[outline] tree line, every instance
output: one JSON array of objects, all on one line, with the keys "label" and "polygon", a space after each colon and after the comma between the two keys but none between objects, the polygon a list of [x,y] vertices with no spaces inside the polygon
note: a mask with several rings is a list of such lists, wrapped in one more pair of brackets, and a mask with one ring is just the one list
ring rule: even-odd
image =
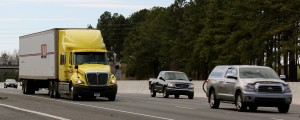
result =
[{"label": "tree line", "polygon": [[108,49],[117,52],[119,58],[126,66],[126,75],[139,79],[143,79],[156,76],[161,70],[178,70],[183,71],[195,79],[207,79],[210,71],[217,65],[238,65],[242,64],[270,66],[279,74],[285,74],[290,81],[297,81],[297,70],[299,66],[300,50],[300,35],[299,31],[300,25],[300,0],[189,0],[175,0],[174,3],[167,7],[154,7],[150,9],[145,9],[137,11],[126,18],[122,15],[117,13],[112,14],[107,11],[102,14],[98,20],[97,29],[102,31],[103,37]]},{"label": "tree line", "polygon": [[[0,54],[0,66],[18,66],[19,59],[18,55],[18,51],[16,50],[15,50],[11,53],[6,51],[2,51]],[[18,70],[10,69],[0,69],[0,82],[2,82],[6,80],[7,79],[13,79],[18,80]]]}]

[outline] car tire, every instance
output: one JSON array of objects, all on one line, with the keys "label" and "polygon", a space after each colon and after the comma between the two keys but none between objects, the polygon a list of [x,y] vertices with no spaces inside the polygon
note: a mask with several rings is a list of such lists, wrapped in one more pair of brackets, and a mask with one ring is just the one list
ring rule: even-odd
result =
[{"label": "car tire", "polygon": [[242,112],[243,112],[247,110],[247,106],[243,101],[243,97],[241,92],[237,93],[235,101],[235,103],[237,111]]},{"label": "car tire", "polygon": [[176,94],[174,95],[177,100],[180,96],[179,94],[178,94]]},{"label": "car tire", "polygon": [[214,90],[212,90],[209,95],[209,103],[210,107],[214,109],[218,109],[220,104],[220,100],[216,98],[216,95]]},{"label": "car tire", "polygon": [[258,106],[256,105],[249,105],[249,111],[254,112],[257,110]]},{"label": "car tire", "polygon": [[169,93],[168,95],[166,88],[164,86],[163,91],[163,96],[164,98],[168,98],[169,97]]},{"label": "car tire", "polygon": [[151,86],[151,91],[150,89],[151,97],[156,97],[156,91],[154,90],[154,86]]},{"label": "car tire", "polygon": [[286,104],[278,106],[278,111],[281,113],[287,113],[289,110],[290,104]]},{"label": "car tire", "polygon": [[194,94],[192,94],[188,95],[189,100],[190,99],[193,99],[194,98]]}]

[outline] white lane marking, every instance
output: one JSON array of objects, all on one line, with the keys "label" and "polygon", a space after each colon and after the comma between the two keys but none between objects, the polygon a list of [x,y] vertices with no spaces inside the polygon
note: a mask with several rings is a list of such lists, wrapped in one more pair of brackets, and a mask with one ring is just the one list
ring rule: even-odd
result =
[{"label": "white lane marking", "polygon": [[187,109],[192,110],[197,108],[192,108],[180,106],[176,106],[174,107],[185,109]]},{"label": "white lane marking", "polygon": [[[29,96],[27,97],[31,97],[38,98],[48,100],[61,102],[66,103],[78,105],[83,106],[95,108],[107,110],[118,112],[130,114],[142,116],[147,117],[159,119],[166,120],[175,120],[173,119],[162,117],[150,115],[139,113],[127,111],[115,109],[103,107],[90,105],[83,104],[72,102],[65,101],[53,99],[46,98],[35,96]],[[18,93],[14,93],[8,92],[0,91],[1,92],[12,94],[23,95]]]},{"label": "white lane marking", "polygon": [[61,117],[48,114],[40,112],[29,110],[17,107],[4,104],[0,104],[0,106],[2,106],[10,108],[17,110],[31,113],[38,114],[39,115],[48,117],[60,120],[71,120],[66,118]]},{"label": "white lane marking", "polygon": [[270,118],[273,120],[283,120],[285,119],[274,118]]}]

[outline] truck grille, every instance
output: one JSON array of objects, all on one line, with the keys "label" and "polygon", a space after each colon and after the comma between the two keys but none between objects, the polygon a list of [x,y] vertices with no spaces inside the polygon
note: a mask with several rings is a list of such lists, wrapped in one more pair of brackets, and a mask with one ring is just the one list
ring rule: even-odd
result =
[{"label": "truck grille", "polygon": [[176,84],[176,86],[175,84],[176,88],[188,88],[189,86],[189,84]]},{"label": "truck grille", "polygon": [[262,92],[273,93],[282,93],[282,87],[280,86],[259,86],[258,88],[258,92]]},{"label": "truck grille", "polygon": [[86,76],[88,85],[94,86],[98,86],[107,85],[108,79],[109,79],[108,77],[108,73],[98,72],[90,72],[86,73]]}]

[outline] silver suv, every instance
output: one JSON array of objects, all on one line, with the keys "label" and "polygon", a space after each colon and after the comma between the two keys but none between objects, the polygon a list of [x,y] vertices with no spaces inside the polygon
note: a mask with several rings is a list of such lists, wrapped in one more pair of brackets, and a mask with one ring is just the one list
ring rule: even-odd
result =
[{"label": "silver suv", "polygon": [[232,66],[216,66],[210,74],[208,78],[207,88],[206,97],[207,95],[210,107],[215,109],[219,108],[220,102],[234,103],[238,111],[245,111],[249,109],[251,111],[257,111],[258,106],[271,107],[277,107],[280,113],[287,113],[290,105],[292,101],[292,95],[291,90],[288,84],[284,81],[285,77],[284,75],[278,76],[276,72],[272,68],[263,66],[243,65],[234,65]]}]

